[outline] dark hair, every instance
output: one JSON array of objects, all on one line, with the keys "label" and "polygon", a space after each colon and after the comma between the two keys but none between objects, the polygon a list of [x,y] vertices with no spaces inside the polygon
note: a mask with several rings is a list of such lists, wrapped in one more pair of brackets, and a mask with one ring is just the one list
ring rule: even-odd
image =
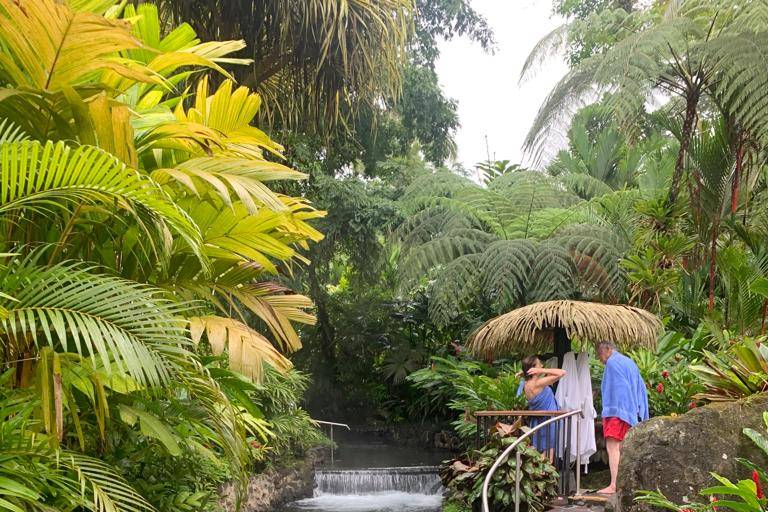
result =
[{"label": "dark hair", "polygon": [[524,379],[527,380],[533,377],[527,373],[531,368],[535,367],[539,360],[539,355],[531,355],[526,357],[522,361],[522,370]]}]

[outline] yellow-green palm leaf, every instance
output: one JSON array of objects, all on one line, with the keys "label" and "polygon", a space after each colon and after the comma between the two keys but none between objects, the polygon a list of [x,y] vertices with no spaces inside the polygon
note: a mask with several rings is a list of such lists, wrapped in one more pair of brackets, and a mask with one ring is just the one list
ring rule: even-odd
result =
[{"label": "yellow-green palm leaf", "polygon": [[204,333],[214,355],[227,354],[230,368],[255,380],[260,380],[263,372],[263,364],[268,363],[280,371],[286,371],[292,367],[290,361],[277,351],[265,337],[245,324],[233,319],[215,316],[190,317],[190,328],[193,341],[199,343]]},{"label": "yellow-green palm leaf", "polygon": [[163,232],[166,226],[180,235],[195,254],[200,254],[200,235],[196,225],[152,180],[127,167],[110,154],[95,147],[85,146],[73,149],[63,143],[23,141],[0,144],[0,215],[26,210],[47,213],[54,209],[77,203],[114,204],[142,219],[156,223]]},{"label": "yellow-green palm leaf", "polygon": [[129,375],[143,386],[163,386],[171,381],[170,360],[184,353],[189,344],[180,315],[184,309],[162,297],[162,292],[137,283],[93,273],[93,269],[82,265],[58,265],[48,268],[34,266],[34,258],[20,262],[11,263],[0,271],[1,289],[16,300],[0,298],[0,305],[8,311],[8,316],[0,321],[0,340],[6,353],[17,355],[44,346],[89,357],[106,371]]},{"label": "yellow-green palm leaf", "polygon": [[36,90],[57,91],[66,86],[75,86],[93,80],[94,74],[109,70],[122,76],[141,81],[157,81],[136,63],[117,57],[116,52],[138,48],[142,45],[132,34],[128,22],[107,19],[101,16],[87,12],[75,12],[68,5],[52,0],[0,0],[0,44],[4,48],[0,55],[0,82]]}]

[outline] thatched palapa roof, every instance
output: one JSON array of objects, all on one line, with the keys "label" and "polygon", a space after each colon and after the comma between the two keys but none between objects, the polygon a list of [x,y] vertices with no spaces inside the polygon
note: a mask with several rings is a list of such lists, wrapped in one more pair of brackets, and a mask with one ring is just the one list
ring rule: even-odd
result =
[{"label": "thatched palapa roof", "polygon": [[654,348],[662,325],[656,316],[642,309],[624,305],[612,305],[597,303],[566,300],[553,301],[536,303],[517,309],[488,321],[479,328],[471,335],[468,346],[470,351],[479,355],[499,355],[517,352],[531,352],[535,350],[545,350],[552,347],[554,330],[559,327],[564,329],[568,338],[594,342],[611,341],[621,348],[645,347]]}]

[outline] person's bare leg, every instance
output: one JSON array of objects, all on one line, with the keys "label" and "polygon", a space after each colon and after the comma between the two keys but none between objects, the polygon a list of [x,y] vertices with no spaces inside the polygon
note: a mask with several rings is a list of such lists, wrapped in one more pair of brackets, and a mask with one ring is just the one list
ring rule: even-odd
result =
[{"label": "person's bare leg", "polygon": [[611,481],[609,486],[596,492],[602,494],[613,494],[616,492],[618,471],[621,452],[621,442],[613,438],[606,438],[606,448],[608,453]]}]

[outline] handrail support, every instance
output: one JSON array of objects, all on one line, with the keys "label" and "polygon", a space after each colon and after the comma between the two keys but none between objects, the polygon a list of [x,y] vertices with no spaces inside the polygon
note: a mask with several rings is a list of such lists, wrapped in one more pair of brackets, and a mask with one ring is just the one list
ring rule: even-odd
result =
[{"label": "handrail support", "polygon": [[[519,448],[522,442],[538,431],[547,426],[558,421],[578,415],[584,417],[582,409],[577,409],[560,414],[542,422],[518,438],[499,455],[489,470],[484,480],[482,490],[482,508],[483,512],[490,512],[488,497],[488,490],[492,476],[501,464],[509,455],[513,450],[517,449],[516,462],[516,502],[515,511],[519,512],[519,489],[521,474],[521,456]],[[581,461],[577,450],[577,464]],[[579,435],[578,430],[579,426],[577,421],[577,439]],[[577,480],[578,478],[578,465],[577,467]],[[577,482],[577,490],[579,486],[579,482]]]}]

